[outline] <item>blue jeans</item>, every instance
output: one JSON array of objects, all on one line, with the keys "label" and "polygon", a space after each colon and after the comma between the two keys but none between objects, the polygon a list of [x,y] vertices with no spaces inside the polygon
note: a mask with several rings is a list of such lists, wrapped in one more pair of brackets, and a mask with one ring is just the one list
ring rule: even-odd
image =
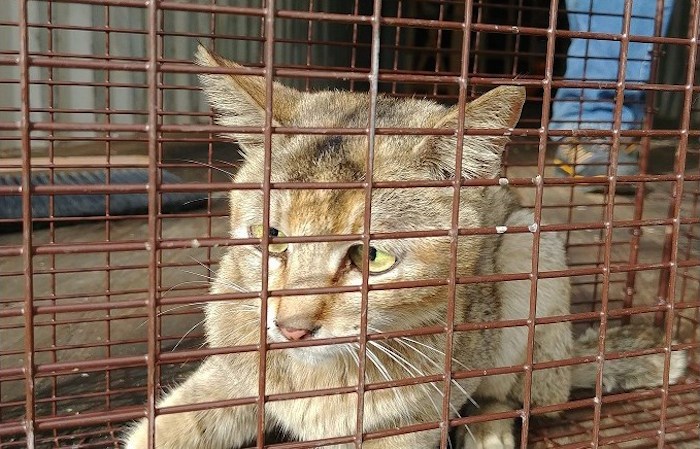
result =
[{"label": "blue jeans", "polygon": [[[553,105],[550,129],[612,129],[615,89],[575,88],[558,88]],[[568,50],[565,80],[616,81],[618,76],[620,41],[573,38]],[[570,30],[610,33],[622,33],[624,0],[566,0]],[[626,82],[641,82],[649,82],[652,44],[636,42],[630,42],[625,77]],[[648,36],[654,35],[656,4],[655,0],[634,0],[629,34]],[[641,127],[645,106],[645,93],[641,91],[625,90],[622,114],[622,129],[635,129]],[[665,0],[663,10],[662,35],[666,34],[674,0]]]}]

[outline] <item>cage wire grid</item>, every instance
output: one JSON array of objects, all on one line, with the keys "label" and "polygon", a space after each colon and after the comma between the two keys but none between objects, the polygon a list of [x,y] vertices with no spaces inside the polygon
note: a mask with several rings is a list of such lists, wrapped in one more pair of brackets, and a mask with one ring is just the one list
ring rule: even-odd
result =
[{"label": "cage wire grid", "polygon": [[[18,180],[0,185],[1,196],[18,200],[20,215],[0,217],[0,448],[119,447],[127,425],[147,416],[152,440],[155,416],[250,404],[258,405],[256,447],[313,447],[335,444],[356,445],[392,435],[441,428],[441,448],[449,447],[448,432],[456,426],[514,417],[522,423],[517,440],[522,447],[579,447],[690,448],[700,444],[699,343],[700,295],[700,152],[698,145],[696,59],[700,9],[696,2],[677,2],[669,34],[661,36],[662,1],[657,1],[654,36],[631,34],[632,1],[625,0],[621,33],[569,31],[565,2],[485,1],[274,1],[18,0],[5,3],[0,18],[0,174]],[[271,126],[272,80],[306,90],[336,88],[369,93],[374,105],[380,92],[401,97],[420,96],[460,106],[457,134],[459,147],[465,135],[510,135],[501,178],[434,181],[373,181],[374,138],[389,135],[435,135],[435,128],[378,128],[373,107],[366,128],[302,128]],[[263,264],[261,291],[209,296],[207,285],[226,246],[259,244],[266,259],[269,243],[339,242],[442,237],[451,237],[450,277],[383,284],[370,283],[365,255],[361,285],[269,290],[267,264]],[[262,355],[257,389],[265,391],[265,353],[297,347],[346,343],[360,345],[357,385],[348,388],[283,393],[168,407],[156,406],[159,395],[181,381],[207,356],[258,351]],[[361,294],[363,319],[359,336],[214,348],[203,347],[202,303],[288,296],[344,293]],[[448,334],[516,326],[528,328],[528,359],[521,365],[467,371],[448,358],[436,373],[368,384],[363,377],[368,342],[439,333]],[[533,226],[508,227],[507,233],[532,233],[534,241],[531,272],[468,276],[457,274],[457,236],[500,234],[492,227],[458,228],[459,189],[509,184],[536,216]],[[365,181],[343,183],[271,182],[272,135],[365,135],[368,140]],[[268,236],[271,190],[357,189],[365,196],[364,230],[358,235]],[[336,394],[355,394],[359,400],[356,433],[317,441],[283,442],[263,432],[265,403]],[[452,228],[379,233],[370,230],[370,198],[375,188],[452,188]],[[370,291],[448,286],[448,325],[379,333],[366,329]],[[216,126],[195,79],[201,73],[255,74],[264,77],[267,90],[265,127]],[[364,393],[418,383],[438,385],[444,392],[441,421],[362,432]],[[571,38],[619,41],[621,54],[609,63],[624,68],[630,43],[652,43],[651,82],[628,82],[621,68],[616,80],[565,79],[566,45]],[[487,323],[454,323],[455,291],[460,283],[530,281],[530,313],[526,319]],[[513,411],[449,418],[450,380],[524,372],[525,404]],[[611,94],[615,130],[557,130],[549,127],[555,91],[565,87],[607,89]],[[516,130],[464,130],[464,103],[503,83],[526,87],[528,102]],[[552,406],[531,406],[529,397],[534,370],[585,363],[596,365],[597,389]],[[577,332],[599,325],[602,339],[596,354],[549,362],[533,363],[534,328],[558,322],[572,322]],[[553,138],[609,138],[608,177],[556,177]],[[662,387],[611,394],[602,392],[601,379],[605,361],[664,353],[665,367]],[[263,238],[231,238],[228,232],[226,192],[232,189],[264,193]],[[664,344],[646,351],[606,352],[603,338],[608,327],[641,320],[664,330]],[[217,136],[225,132],[261,134],[265,143],[266,170],[263,183],[230,183],[242,160],[234,144]],[[535,317],[535,302],[538,280],[567,277],[572,285],[572,312],[566,316]],[[561,272],[538,271],[540,235],[558,231],[566,238],[569,268]],[[249,68],[204,69],[191,63],[197,41]],[[624,130],[621,105],[626,91],[645,91],[643,122]],[[628,138],[640,142],[639,175],[611,176]],[[670,353],[683,350],[689,354],[688,374],[676,385],[667,384]],[[65,203],[100,197],[99,209],[83,215],[62,212]],[[125,198],[135,198],[143,207],[123,213],[114,212]],[[60,182],[72,172],[98,173],[77,183]],[[137,172],[138,181],[117,182],[118,174]],[[632,196],[615,195],[616,188],[637,186]],[[594,184],[608,188],[596,196],[585,190]]]}]

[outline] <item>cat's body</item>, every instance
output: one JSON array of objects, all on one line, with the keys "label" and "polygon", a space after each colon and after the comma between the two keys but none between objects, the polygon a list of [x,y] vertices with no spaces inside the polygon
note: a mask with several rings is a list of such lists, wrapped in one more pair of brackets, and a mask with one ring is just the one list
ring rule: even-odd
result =
[{"label": "cat's body", "polygon": [[[366,136],[276,135],[272,139],[271,182],[365,182]],[[269,221],[276,235],[303,236],[363,234],[365,189],[272,190]],[[268,297],[267,336],[269,343],[359,335],[361,293]],[[362,284],[361,259],[352,258],[359,241],[270,244],[268,290],[357,285]],[[357,386],[358,345],[353,343],[267,351],[266,395]],[[256,438],[256,405],[249,405],[158,416],[156,423],[156,447],[164,449],[236,449]],[[440,180],[454,176],[456,136],[376,136],[373,181]],[[357,435],[357,393],[351,392],[265,403],[265,428],[279,428],[301,441]],[[451,229],[453,187],[372,190],[371,233]],[[367,95],[342,92],[301,93],[276,84],[273,96],[273,126],[367,128],[371,101]],[[183,384],[167,395],[159,405],[166,406],[254,397],[258,394],[259,357],[257,351],[211,357]],[[446,325],[448,286],[441,284],[432,287],[372,290],[368,293],[368,332],[373,333]],[[372,263],[388,257],[384,268],[369,276],[369,285],[450,277],[450,237],[372,239]],[[441,373],[445,362],[445,333],[367,343],[366,380],[368,384]],[[364,433],[441,420],[443,381],[369,391],[364,397]],[[457,277],[532,271],[532,233],[459,236]],[[527,319],[530,312],[530,280],[503,282],[461,283],[456,286],[455,323],[472,323]],[[522,326],[455,332],[452,370],[518,366],[526,362],[528,327]],[[202,75],[204,87],[224,126],[263,126],[265,93],[262,77],[240,75]],[[513,192],[506,187],[469,187],[461,189],[459,224],[462,229],[532,226],[533,214],[520,208]],[[210,302],[206,308],[206,329],[209,345],[217,347],[260,343],[260,300]],[[461,379],[451,384],[451,417],[471,397],[482,404],[480,413],[511,409],[523,401],[522,373]],[[458,111],[424,100],[379,98],[376,110],[377,127],[457,128]],[[465,106],[466,128],[511,128],[517,123],[525,96],[522,88],[502,87]],[[218,293],[261,290],[261,250],[241,245],[231,247],[221,262],[211,292]],[[574,378],[579,386],[591,386],[596,379],[573,375],[571,366],[534,371],[530,399],[534,406],[566,402]],[[462,177],[496,177],[505,137],[465,136]],[[240,238],[255,236],[263,221],[263,199],[261,191],[231,191],[231,235]],[[536,325],[533,361],[567,360],[574,352],[569,321]],[[569,312],[569,279],[561,277],[537,281],[537,316],[562,316]],[[509,448],[514,446],[510,420],[472,425],[462,444],[468,448]],[[262,183],[264,171],[263,137],[251,134],[233,134],[246,151],[246,161],[236,175],[236,182]],[[439,441],[439,429],[365,441],[363,448],[432,449]],[[555,234],[542,232],[539,249],[539,272],[566,270],[564,246]],[[146,448],[146,424],[142,421],[127,438],[127,449]],[[201,65],[239,67],[201,48],[197,59]],[[657,366],[638,385],[658,384],[662,378]],[[683,371],[684,358],[673,357],[672,381]],[[351,448],[351,442],[327,447]]]}]

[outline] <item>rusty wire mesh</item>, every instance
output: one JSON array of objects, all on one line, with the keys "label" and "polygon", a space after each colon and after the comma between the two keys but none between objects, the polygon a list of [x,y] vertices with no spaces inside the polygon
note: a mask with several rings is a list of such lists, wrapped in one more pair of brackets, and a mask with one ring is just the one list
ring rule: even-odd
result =
[{"label": "rusty wire mesh", "polygon": [[[483,279],[438,279],[414,282],[418,286],[567,276],[573,287],[571,315],[555,319],[574,322],[579,331],[605,319],[624,322],[643,317],[666,329],[664,347],[690,352],[689,375],[676,386],[608,395],[599,392],[539,410],[525,403],[522,409],[489,417],[522,417],[524,440],[535,447],[698,447],[700,418],[698,339],[700,313],[700,133],[695,128],[697,87],[695,62],[700,11],[696,3],[677,13],[675,35],[652,37],[567,31],[565,3],[516,1],[386,0],[382,2],[282,1],[8,0],[1,18],[0,85],[9,93],[0,97],[0,174],[21,174],[18,185],[0,185],[0,195],[21,199],[21,215],[0,220],[0,448],[43,447],[118,447],[124,427],[137,418],[186,411],[188,406],[157,408],[154,402],[161,390],[183,379],[206,356],[220,353],[281,350],[294,344],[278,343],[229,348],[203,348],[200,304],[208,300],[206,280],[227,245],[257,245],[257,240],[229,238],[225,192],[232,188],[227,172],[234,172],[241,160],[235,146],[217,137],[219,131],[197,88],[196,74],[207,71],[190,63],[197,41],[257,70],[270,84],[273,78],[302,89],[335,88],[431,98],[448,103],[474,98],[494,85],[517,84],[527,87],[528,105],[504,157],[504,177],[535,214],[538,228],[508,231],[565,234],[570,270],[559,273],[515,273]],[[608,89],[619,98],[625,89],[646,91],[645,118],[638,128],[621,132],[549,130],[549,114],[554,91],[564,86]],[[605,82],[563,79],[567,42],[571,37],[654,43],[650,83]],[[579,178],[553,176],[551,137],[611,137],[611,159],[616,160],[622,137],[640,140],[639,176]],[[54,210],[59,197],[83,193],[106,197],[102,213],[65,217]],[[373,117],[368,130],[264,128],[267,142],[272,134],[422,134],[416,129],[376,129]],[[373,188],[412,185],[408,183],[332,186],[270,182],[269,175],[263,185],[237,185],[236,189],[269,189],[358,188],[370,195]],[[126,214],[110,214],[110,203],[117,194],[141,195],[146,208]],[[62,174],[82,170],[102,172],[105,180],[96,184],[61,185],[53,181]],[[174,193],[196,193],[191,209],[173,212],[160,206]],[[447,360],[444,372],[422,381],[448,383],[452,376],[489,376],[497,372],[460,372]],[[110,174],[125,168],[141,169],[147,182],[114,184]],[[418,427],[344,436],[334,443],[352,443]],[[30,201],[47,196],[47,214],[36,214]],[[270,295],[263,277],[263,291],[228,295],[228,299]],[[633,196],[614,195],[615,185],[637,185]],[[608,193],[590,196],[584,186],[608,184]],[[538,422],[540,415],[559,410],[566,412],[560,420]],[[359,395],[380,387],[362,382],[351,391]],[[364,329],[352,342],[383,338]],[[491,325],[527,326],[532,331],[543,320]],[[48,183],[32,186],[32,174],[46,173]],[[452,232],[496,234],[495,228],[456,230]],[[292,396],[251,398],[258,405]],[[452,420],[444,429],[476,420],[468,417]],[[500,180],[475,180],[461,185],[493,185]],[[526,372],[526,390],[532,371],[518,365],[509,372]],[[469,325],[452,326],[436,332],[466,331]],[[361,290],[366,311],[368,286],[366,275]],[[241,400],[188,407],[222,407]],[[597,363],[595,357],[561,363]],[[88,107],[66,98],[89,98]],[[624,44],[620,59],[610,62],[616,66],[627,58]],[[352,237],[369,243],[368,233]],[[412,329],[413,335],[437,330]],[[258,448],[272,443],[259,437]],[[165,172],[178,175],[168,183]],[[615,121],[622,120],[618,102]],[[662,346],[646,353],[664,353]],[[121,101],[127,93],[138,99]]]}]

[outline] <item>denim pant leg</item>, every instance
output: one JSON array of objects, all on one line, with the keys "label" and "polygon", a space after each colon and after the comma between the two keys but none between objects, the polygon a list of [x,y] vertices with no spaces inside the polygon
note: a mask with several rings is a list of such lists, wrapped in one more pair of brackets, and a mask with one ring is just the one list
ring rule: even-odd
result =
[{"label": "denim pant leg", "polygon": [[[568,88],[559,88],[554,99],[550,128],[555,129],[612,129],[615,90]],[[620,49],[620,43],[615,41],[573,38],[568,51],[565,79],[569,80],[604,81],[617,81]],[[623,0],[566,0],[570,30],[611,33],[618,33],[622,32],[624,4]],[[630,41],[625,79],[629,82],[649,82],[651,54],[653,44],[634,42]],[[656,7],[656,0],[635,0],[632,7],[632,17],[630,25],[630,34],[650,36],[654,34]],[[627,91],[625,95],[622,114],[622,129],[640,128],[644,112],[644,93],[640,91]],[[665,0],[663,10],[662,34],[666,33],[673,5],[673,0]]]}]

